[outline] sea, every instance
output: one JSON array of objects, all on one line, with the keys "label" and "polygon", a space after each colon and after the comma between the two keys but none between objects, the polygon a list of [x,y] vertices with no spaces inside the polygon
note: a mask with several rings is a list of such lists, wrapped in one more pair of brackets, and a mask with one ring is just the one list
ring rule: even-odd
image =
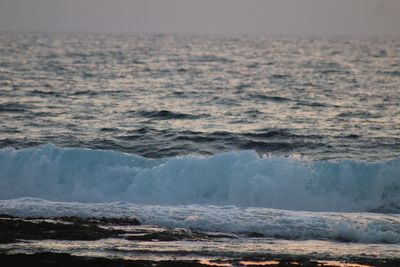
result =
[{"label": "sea", "polygon": [[47,251],[106,257],[137,258],[199,257],[212,258],[287,254],[326,259],[367,258],[400,259],[400,37],[239,36],[172,34],[34,33],[2,32],[0,36],[0,213],[14,216],[47,217],[71,216],[86,217],[138,218],[144,227],[180,229],[229,234],[236,237],[217,241],[139,242],[108,239],[97,241],[33,241],[0,246],[8,251]]}]

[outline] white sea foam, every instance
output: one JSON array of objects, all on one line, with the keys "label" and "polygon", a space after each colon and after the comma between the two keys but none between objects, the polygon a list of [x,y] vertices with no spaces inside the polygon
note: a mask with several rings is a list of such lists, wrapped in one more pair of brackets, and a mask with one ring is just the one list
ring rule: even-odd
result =
[{"label": "white sea foam", "polygon": [[400,243],[400,215],[369,213],[310,212],[278,210],[266,208],[242,208],[234,206],[188,205],[158,205],[136,204],[119,202],[115,203],[89,203],[67,202],[55,202],[30,198],[21,198],[10,200],[0,200],[0,212],[18,216],[39,216],[54,217],[63,216],[100,217],[104,216],[111,217],[137,217],[143,224],[167,227],[179,227],[209,231],[240,233],[259,233],[266,237],[301,240],[312,239],[365,243]]},{"label": "white sea foam", "polygon": [[240,207],[263,207],[290,210],[321,211],[380,211],[397,213],[400,209],[400,159],[376,163],[371,163],[352,161],[330,162],[305,162],[298,159],[278,157],[260,157],[253,151],[230,152],[207,157],[193,156],[186,156],[163,159],[147,159],[139,156],[110,151],[105,151],[76,148],[59,148],[53,145],[45,145],[40,147],[17,150],[9,148],[0,150],[0,199],[11,199],[23,197],[31,197],[56,201],[71,202],[126,202],[139,204],[168,205],[208,204],[213,205],[234,205]]}]

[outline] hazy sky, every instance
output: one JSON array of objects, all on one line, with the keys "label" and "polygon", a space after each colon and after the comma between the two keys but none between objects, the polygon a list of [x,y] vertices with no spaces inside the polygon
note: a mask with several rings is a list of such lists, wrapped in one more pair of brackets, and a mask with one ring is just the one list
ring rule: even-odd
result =
[{"label": "hazy sky", "polygon": [[110,32],[159,32],[192,33],[283,34],[390,34],[400,35],[400,0],[0,0],[0,30],[35,31],[87,31]]}]

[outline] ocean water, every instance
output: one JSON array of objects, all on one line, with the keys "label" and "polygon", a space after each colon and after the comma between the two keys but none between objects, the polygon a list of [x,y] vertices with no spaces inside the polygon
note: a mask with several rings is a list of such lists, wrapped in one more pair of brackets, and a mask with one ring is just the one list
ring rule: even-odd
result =
[{"label": "ocean water", "polygon": [[[136,217],[147,227],[175,227],[240,235],[233,241],[190,245],[194,254],[226,255],[233,251],[247,255],[267,253],[287,253],[331,257],[366,257],[399,258],[400,230],[400,38],[351,38],[214,36],[137,34],[82,34],[0,33],[0,213],[22,216],[81,216]],[[140,248],[118,241],[108,240],[94,243],[88,247],[87,243],[29,243],[25,249],[51,250],[55,247],[63,251],[80,247],[79,254],[110,256],[107,248],[128,259],[133,250],[165,253],[165,244],[145,244]],[[177,242],[171,250],[183,252],[189,244]],[[247,237],[245,233],[256,233],[262,237],[256,239]],[[205,247],[214,248],[204,252]]]}]

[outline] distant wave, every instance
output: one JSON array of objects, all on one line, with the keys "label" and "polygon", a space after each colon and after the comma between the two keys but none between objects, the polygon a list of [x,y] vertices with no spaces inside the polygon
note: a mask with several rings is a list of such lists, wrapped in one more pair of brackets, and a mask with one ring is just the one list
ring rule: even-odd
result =
[{"label": "distant wave", "polygon": [[131,113],[135,116],[141,116],[147,118],[162,120],[175,119],[197,119],[203,117],[209,117],[209,115],[207,114],[203,114],[199,115],[189,114],[174,112],[168,110],[152,111],[147,111],[141,110],[143,111],[131,111],[127,113]]},{"label": "distant wave", "polygon": [[316,211],[366,211],[396,213],[400,212],[400,159],[375,163],[352,161],[331,162],[327,161],[308,162],[299,159],[279,157],[260,157],[253,151],[229,152],[206,157],[198,156],[187,156],[158,159],[148,159],[135,155],[118,152],[77,148],[60,148],[49,144],[42,146],[18,150],[8,148],[0,150],[0,199],[9,199],[28,197],[67,202],[96,202],[100,203],[125,202],[140,204],[171,205],[203,204],[218,205],[232,205],[240,207],[262,207],[291,210]]},{"label": "distant wave", "polygon": [[0,113],[4,113],[9,112],[7,113],[14,112],[22,112],[26,111],[26,107],[23,105],[16,103],[3,103],[5,104],[0,104]]}]

